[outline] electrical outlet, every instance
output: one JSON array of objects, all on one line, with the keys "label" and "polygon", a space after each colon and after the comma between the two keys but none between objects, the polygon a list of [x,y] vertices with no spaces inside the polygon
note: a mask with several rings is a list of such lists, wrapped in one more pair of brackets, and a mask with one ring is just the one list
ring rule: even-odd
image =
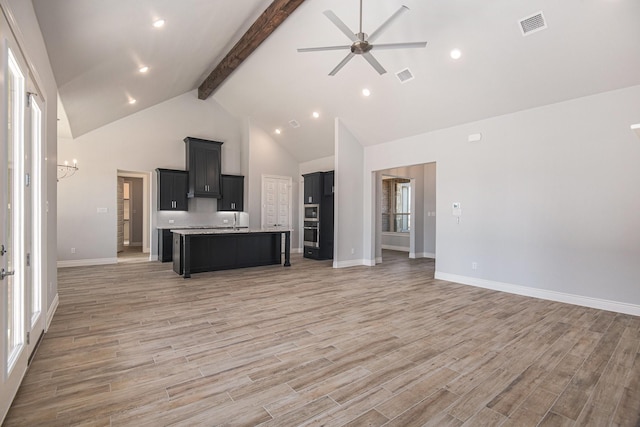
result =
[{"label": "electrical outlet", "polygon": [[174,224],[175,222],[175,220],[171,219],[169,219],[168,222],[170,224]]},{"label": "electrical outlet", "polygon": [[473,270],[477,270],[478,267],[478,263],[476,262],[472,262],[471,266]]},{"label": "electrical outlet", "polygon": [[351,248],[351,254],[354,254],[355,253],[355,249],[353,248]]},{"label": "electrical outlet", "polygon": [[71,249],[71,254],[75,254],[76,253],[76,249],[77,248],[73,247]]},{"label": "electrical outlet", "polygon": [[227,219],[223,219],[223,223],[226,224],[230,223],[229,222],[229,220]]}]

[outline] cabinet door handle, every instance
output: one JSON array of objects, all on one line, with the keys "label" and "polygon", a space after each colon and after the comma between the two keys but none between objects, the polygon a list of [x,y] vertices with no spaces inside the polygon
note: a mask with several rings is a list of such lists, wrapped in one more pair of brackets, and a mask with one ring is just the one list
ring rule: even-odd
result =
[{"label": "cabinet door handle", "polygon": [[235,204],[233,201],[231,204],[231,208],[234,209],[235,209]]}]

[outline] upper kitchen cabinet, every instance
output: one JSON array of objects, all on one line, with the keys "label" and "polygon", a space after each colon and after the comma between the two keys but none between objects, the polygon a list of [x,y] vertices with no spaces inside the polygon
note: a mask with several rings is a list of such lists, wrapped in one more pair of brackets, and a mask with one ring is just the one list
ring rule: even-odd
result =
[{"label": "upper kitchen cabinet", "polygon": [[187,194],[188,186],[188,174],[186,171],[163,169],[156,169],[158,180],[158,210],[188,211],[188,205]]},{"label": "upper kitchen cabinet", "polygon": [[312,173],[303,175],[304,179],[304,204],[316,204],[320,203],[321,197],[323,193],[323,173],[321,172]]},{"label": "upper kitchen cabinet", "polygon": [[197,138],[187,137],[183,140],[186,144],[186,166],[188,173],[189,181],[187,197],[191,198],[196,197],[221,198],[221,150],[222,142],[213,141]]},{"label": "upper kitchen cabinet", "polygon": [[218,199],[218,211],[243,211],[244,180],[244,176],[228,175],[221,175],[221,187],[222,197]]}]

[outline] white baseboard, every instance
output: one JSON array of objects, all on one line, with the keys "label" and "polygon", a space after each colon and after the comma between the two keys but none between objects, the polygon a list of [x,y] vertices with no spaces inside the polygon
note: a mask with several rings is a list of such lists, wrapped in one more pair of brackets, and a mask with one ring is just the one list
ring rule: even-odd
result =
[{"label": "white baseboard", "polygon": [[566,293],[522,286],[476,278],[439,272],[435,272],[435,278],[437,279],[499,291],[525,296],[548,300],[582,306],[637,316],[640,316],[640,305],[637,305],[614,301]]},{"label": "white baseboard", "polygon": [[434,259],[436,258],[436,254],[434,253],[422,252],[424,253],[418,253],[416,254],[416,258],[427,258]]},{"label": "white baseboard", "polygon": [[56,294],[50,306],[47,311],[47,315],[45,328],[45,332],[48,330],[55,313],[58,307],[59,303],[59,296],[56,292]]},{"label": "white baseboard", "polygon": [[410,251],[409,247],[400,246],[388,245],[383,244],[380,248],[385,249],[397,251],[408,252]]},{"label": "white baseboard", "polygon": [[57,261],[57,267],[60,268],[68,267],[87,266],[99,265],[112,264],[117,264],[117,257],[115,258],[111,258],[89,259],[67,260]]},{"label": "white baseboard", "polygon": [[374,263],[372,264],[370,260],[359,259],[355,260],[337,261],[334,258],[333,264],[333,268],[343,268],[357,266],[372,266],[376,264]]}]

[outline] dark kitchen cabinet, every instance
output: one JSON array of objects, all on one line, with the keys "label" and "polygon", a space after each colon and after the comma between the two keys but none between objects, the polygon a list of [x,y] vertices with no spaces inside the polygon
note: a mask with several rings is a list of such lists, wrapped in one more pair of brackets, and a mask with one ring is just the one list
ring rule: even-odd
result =
[{"label": "dark kitchen cabinet", "polygon": [[303,255],[305,258],[318,259],[333,259],[334,233],[334,171],[319,172],[303,175],[304,179],[304,204],[319,204],[318,233],[318,243],[317,247],[305,245]]},{"label": "dark kitchen cabinet", "polygon": [[323,173],[323,196],[333,196],[334,192],[334,171],[331,171]]},{"label": "dark kitchen cabinet", "polygon": [[163,169],[156,169],[158,180],[158,210],[188,211],[187,189],[188,183],[188,175],[186,171]]},{"label": "dark kitchen cabinet", "polygon": [[334,235],[334,194],[333,190],[334,186],[334,171],[323,173],[323,196],[320,204],[319,255],[321,259],[333,259]]},{"label": "dark kitchen cabinet", "polygon": [[158,259],[162,262],[167,262],[172,261],[173,255],[173,239],[172,232],[168,229],[158,229]]},{"label": "dark kitchen cabinet", "polygon": [[221,150],[222,142],[213,141],[197,138],[187,137],[183,140],[186,144],[186,166],[188,173],[188,191],[187,196],[190,198],[196,197],[217,198],[221,198]]},{"label": "dark kitchen cabinet", "polygon": [[218,211],[243,211],[244,180],[244,176],[228,175],[221,175],[221,193],[222,197],[218,199]]},{"label": "dark kitchen cabinet", "polygon": [[323,172],[314,172],[316,173],[307,174],[303,175],[304,179],[304,204],[319,204],[320,202],[323,191],[322,189],[323,183]]}]

